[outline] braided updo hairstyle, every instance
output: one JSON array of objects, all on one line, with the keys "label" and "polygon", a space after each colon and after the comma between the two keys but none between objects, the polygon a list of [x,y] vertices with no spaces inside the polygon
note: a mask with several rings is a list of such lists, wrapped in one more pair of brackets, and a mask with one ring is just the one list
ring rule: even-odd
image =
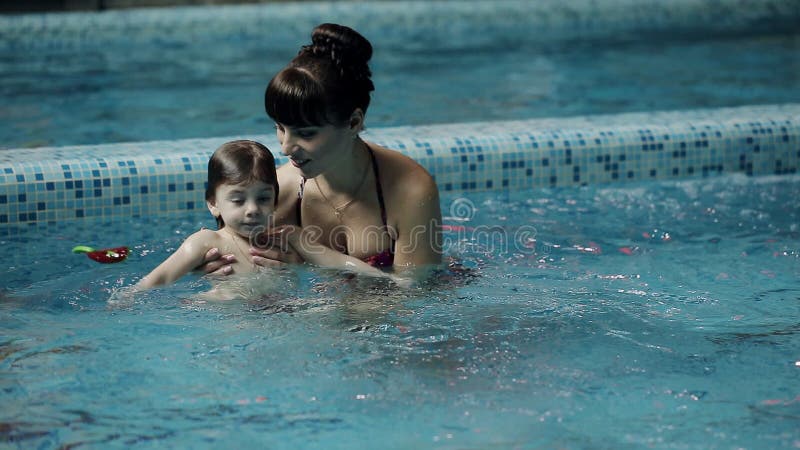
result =
[{"label": "braided updo hairstyle", "polygon": [[372,47],[368,40],[351,28],[336,24],[326,23],[318,26],[312,31],[312,43],[302,47],[297,56],[269,82],[265,94],[265,108],[268,115],[276,122],[293,127],[318,126],[329,124],[338,126],[346,124],[354,110],[359,107],[365,114],[370,102],[370,93],[374,88],[368,63],[372,55]]}]

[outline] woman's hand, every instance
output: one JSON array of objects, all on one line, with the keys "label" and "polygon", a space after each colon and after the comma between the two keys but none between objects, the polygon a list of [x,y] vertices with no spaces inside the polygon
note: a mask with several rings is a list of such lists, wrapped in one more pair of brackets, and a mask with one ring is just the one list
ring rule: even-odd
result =
[{"label": "woman's hand", "polygon": [[286,264],[293,263],[302,263],[303,259],[293,248],[290,242],[297,239],[302,229],[295,226],[282,226],[264,233],[260,235],[256,241],[254,246],[250,248],[253,263],[261,267],[280,267]]},{"label": "woman's hand", "polygon": [[236,258],[233,254],[221,255],[218,248],[211,248],[206,253],[203,259],[203,263],[195,269],[206,275],[219,276],[225,276],[233,273],[233,267],[230,265],[236,262]]}]

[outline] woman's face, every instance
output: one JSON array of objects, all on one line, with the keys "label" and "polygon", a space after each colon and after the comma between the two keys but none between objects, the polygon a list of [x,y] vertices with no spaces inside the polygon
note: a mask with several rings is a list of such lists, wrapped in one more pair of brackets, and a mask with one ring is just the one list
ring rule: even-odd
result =
[{"label": "woman's face", "polygon": [[323,126],[291,127],[277,123],[276,128],[278,140],[281,145],[282,153],[290,158],[290,163],[299,169],[305,178],[312,178],[329,170],[337,169],[342,157],[353,148],[354,136],[351,128],[344,126],[336,126],[328,124]]}]

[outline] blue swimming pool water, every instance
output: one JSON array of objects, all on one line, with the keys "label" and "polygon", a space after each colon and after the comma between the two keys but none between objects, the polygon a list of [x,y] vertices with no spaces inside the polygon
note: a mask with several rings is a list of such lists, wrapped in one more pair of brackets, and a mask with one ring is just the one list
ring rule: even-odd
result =
[{"label": "blue swimming pool water", "polygon": [[[1,197],[10,217],[40,218],[0,237],[4,252],[0,277],[0,447],[37,448],[356,448],[378,445],[382,448],[798,448],[800,279],[798,176],[750,178],[728,173],[755,164],[757,173],[796,172],[792,131],[778,132],[780,123],[793,124],[791,108],[774,120],[760,117],[755,109],[731,122],[753,130],[711,141],[708,153],[691,153],[688,163],[661,138],[701,145],[703,115],[728,120],[710,110],[685,113],[685,127],[604,116],[600,133],[636,133],[630,151],[605,144],[581,149],[598,155],[581,163],[581,180],[668,174],[724,174],[723,178],[459,194],[443,188],[447,252],[464,266],[411,290],[362,279],[345,283],[334,274],[305,267],[263,276],[275,295],[227,303],[201,302],[195,297],[210,285],[195,276],[121,304],[107,301],[116,291],[135,282],[199,226],[213,226],[204,212],[170,216],[124,217],[137,192],[158,192],[175,179],[144,180],[118,179],[113,171],[144,175],[158,163],[122,161],[95,175],[67,151],[53,150],[63,165],[35,169],[43,155],[34,155],[3,174],[11,188]],[[543,1],[387,2],[388,16],[364,1],[214,9],[212,16],[198,9],[0,18],[0,148],[192,137],[263,134],[268,128],[259,98],[268,77],[291,57],[323,14],[348,20],[377,44],[374,65],[377,90],[369,127],[798,101],[796,3],[685,0],[655,5],[626,0],[582,3]],[[547,166],[562,180],[574,176],[571,146],[537,149],[525,168],[548,184]],[[133,255],[125,264],[102,266],[69,251],[75,244],[133,247]],[[495,161],[484,151],[460,159],[497,165],[494,190],[523,170],[519,157]],[[82,217],[91,188],[122,187],[104,193],[114,221]],[[71,214],[66,222],[48,224],[45,212],[60,194]],[[116,151],[138,152],[134,146],[74,148],[76,158]],[[741,155],[723,171],[705,161],[719,151]],[[655,148],[665,166],[637,166],[638,157]],[[187,152],[203,141],[142,147]],[[560,126],[540,142],[575,134]],[[437,161],[442,180],[459,167]],[[781,140],[780,162],[763,157]],[[484,122],[475,128],[503,127],[504,122]],[[619,173],[610,156],[626,162]]]},{"label": "blue swimming pool water", "polygon": [[[463,20],[464,10],[487,8],[474,3],[444,2],[427,8],[418,1],[390,14],[404,21],[381,27],[386,17],[355,13],[368,5],[342,9],[316,4],[292,15],[272,5],[252,10],[252,15],[264,14],[263,23],[232,26],[225,20],[228,9],[185,11],[198,22],[171,24],[181,17],[180,9],[163,13],[168,20],[140,11],[121,11],[83,15],[72,21],[38,21],[29,30],[14,31],[13,23],[0,23],[0,33],[9,33],[0,49],[0,148],[97,144],[111,142],[264,134],[271,125],[263,111],[263,89],[269,80],[308,39],[309,30],[320,21],[338,19],[363,31],[374,43],[373,73],[377,88],[367,126],[377,127],[643,111],[799,102],[800,98],[800,38],[795,28],[779,22],[780,15],[762,20],[759,29],[717,30],[713,24],[687,26],[674,30],[660,28],[639,17],[631,29],[616,31],[601,23],[589,39],[577,39],[591,27],[592,16],[556,30],[540,14],[565,14],[560,6],[538,11],[533,2],[527,26],[524,2],[511,2],[521,19],[509,20],[503,6]],[[97,27],[92,21],[120,29],[117,36]],[[446,22],[448,3],[458,21]],[[436,27],[428,22],[448,24]]]},{"label": "blue swimming pool water", "polygon": [[[170,289],[147,293],[125,307],[109,307],[109,293],[135,281],[197,227],[211,224],[205,216],[147,219],[83,228],[49,228],[34,236],[18,236],[2,242],[6,255],[3,299],[0,303],[0,438],[6,446],[24,448],[88,446],[94,448],[232,447],[307,448],[353,448],[380,443],[381,448],[796,448],[800,440],[800,393],[797,382],[800,371],[800,207],[800,177],[748,177],[733,175],[703,180],[470,194],[469,199],[449,194],[441,199],[448,227],[445,246],[471,272],[443,275],[439,282],[406,291],[366,279],[344,284],[333,274],[306,268],[284,273],[278,299],[208,304],[191,299],[208,284],[191,276]],[[135,249],[128,262],[104,267],[68,250],[75,244],[130,245]]]}]

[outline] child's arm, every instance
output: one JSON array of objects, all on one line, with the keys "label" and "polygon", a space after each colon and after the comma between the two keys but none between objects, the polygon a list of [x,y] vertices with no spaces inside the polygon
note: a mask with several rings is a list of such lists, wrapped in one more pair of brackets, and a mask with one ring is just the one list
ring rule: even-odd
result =
[{"label": "child's arm", "polygon": [[217,237],[214,231],[203,229],[189,236],[176,251],[157,267],[139,281],[134,288],[137,290],[148,289],[153,287],[172,283],[191,271],[203,262],[204,255],[210,247],[213,247]]}]

